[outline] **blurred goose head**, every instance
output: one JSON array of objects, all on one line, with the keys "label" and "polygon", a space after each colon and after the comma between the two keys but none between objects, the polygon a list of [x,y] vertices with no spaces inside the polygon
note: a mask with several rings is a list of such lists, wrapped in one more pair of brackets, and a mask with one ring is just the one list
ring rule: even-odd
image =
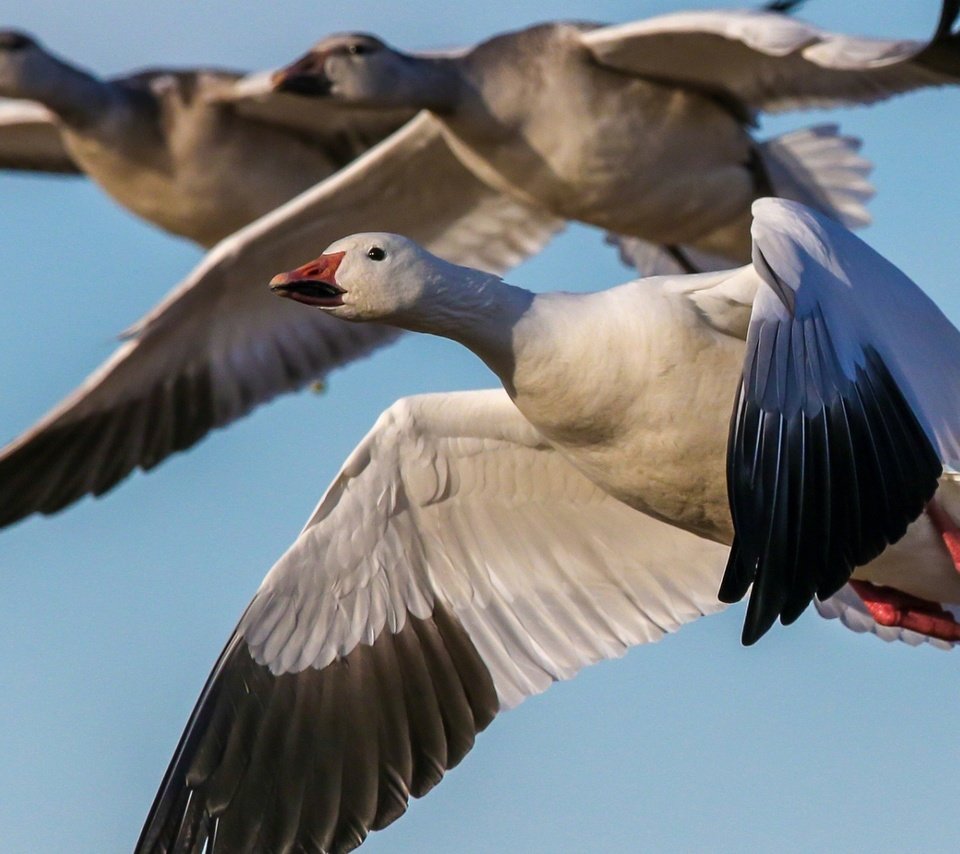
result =
[{"label": "blurred goose head", "polygon": [[439,110],[451,109],[456,97],[458,75],[445,57],[412,56],[398,51],[372,35],[352,33],[333,35],[320,41],[302,57],[274,74],[273,83],[275,90],[311,97],[332,98],[342,102],[371,107],[390,107],[401,106]]},{"label": "blurred goose head", "polygon": [[32,36],[17,30],[0,30],[0,97],[37,101],[48,108],[67,124],[74,127],[89,125],[101,119],[105,110],[117,97],[114,87],[83,70],[73,66],[48,51]]},{"label": "blurred goose head", "polygon": [[28,98],[40,100],[55,78],[56,60],[45,51],[33,37],[19,30],[8,29],[0,31],[0,96],[16,98]]}]

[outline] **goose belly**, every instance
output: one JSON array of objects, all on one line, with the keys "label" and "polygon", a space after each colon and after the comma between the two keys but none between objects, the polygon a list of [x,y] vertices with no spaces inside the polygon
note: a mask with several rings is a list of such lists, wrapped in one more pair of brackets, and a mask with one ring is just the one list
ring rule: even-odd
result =
[{"label": "goose belly", "polygon": [[107,135],[82,137],[72,134],[67,137],[67,147],[89,177],[121,205],[146,220],[170,232],[210,246],[327,176],[334,168],[324,154],[282,134],[272,133],[251,123],[236,122],[231,129],[216,123],[176,127],[168,138],[154,138],[152,145],[130,146],[130,140],[150,140],[151,133],[124,134],[122,143],[117,143]]},{"label": "goose belly", "polygon": [[[659,294],[658,285],[638,283],[597,296],[544,295],[538,300],[551,332],[534,324],[513,377],[518,408],[575,467],[606,492],[640,510],[714,540],[729,543],[732,535],[725,479],[726,437],[743,356],[743,342],[712,330],[700,320],[689,300]],[[574,302],[562,315],[566,320],[553,322],[550,305]]]},{"label": "goose belly", "polygon": [[752,142],[734,118],[703,98],[693,98],[680,90],[656,91],[652,98],[639,81],[618,103],[596,118],[601,127],[568,150],[560,148],[552,159],[552,171],[579,183],[579,192],[566,194],[566,215],[615,232],[662,244],[691,243],[747,213],[754,194],[752,178],[745,167]]},{"label": "goose belly", "polygon": [[[881,553],[877,559],[855,571],[853,578],[869,581],[876,585],[889,586],[926,600],[943,603],[960,604],[960,577],[938,531],[925,512],[910,525],[904,537]],[[960,478],[946,474],[941,480],[935,499],[952,519],[960,521]]]},{"label": "goose belly", "polygon": [[[551,109],[534,110],[508,135],[489,141],[454,132],[453,147],[468,167],[491,185],[541,205],[557,215],[657,243],[691,243],[746,215],[755,193],[752,176],[747,168],[753,141],[732,115],[704,97],[640,81],[625,83],[620,77],[614,86],[597,85],[573,87],[573,91],[545,94]],[[738,233],[738,248],[749,247],[749,220],[745,217]],[[597,74],[604,78],[614,75],[602,71]]]},{"label": "goose belly", "polygon": [[627,440],[614,447],[568,448],[562,452],[582,472],[605,491],[634,508],[714,541],[728,543],[733,539],[725,481],[724,451],[725,447],[724,425],[706,417],[690,429],[676,430],[666,425],[661,429],[635,429]]}]

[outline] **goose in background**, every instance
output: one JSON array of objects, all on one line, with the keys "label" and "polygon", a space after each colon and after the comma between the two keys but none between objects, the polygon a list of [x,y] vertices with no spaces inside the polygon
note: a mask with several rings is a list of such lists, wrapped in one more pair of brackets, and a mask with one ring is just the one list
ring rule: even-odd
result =
[{"label": "goose in background", "polygon": [[54,55],[29,34],[5,29],[0,32],[0,97],[14,100],[0,101],[0,168],[84,174],[127,209],[172,234],[185,237],[207,248],[332,174],[405,124],[417,112],[412,109],[345,109],[337,105],[309,104],[269,92],[265,76],[211,68],[145,70],[105,80]]},{"label": "goose in background", "polygon": [[[415,396],[392,405],[347,460],[294,543],[267,575],[210,675],[157,795],[136,849],[140,854],[199,850],[348,851],[397,818],[463,757],[495,715],[595,661],[615,656],[723,607],[717,591],[737,594],[756,529],[772,531],[752,568],[758,576],[747,615],[748,642],[779,614],[793,620],[816,592],[827,612],[861,632],[948,647],[960,640],[960,577],[947,547],[960,505],[959,479],[941,473],[941,459],[957,460],[955,376],[929,378],[929,360],[960,356],[960,336],[911,281],[840,226],[791,202],[767,200],[755,204],[755,264],[729,272],[645,279],[595,294],[529,293],[489,274],[448,264],[395,234],[361,234],[336,242],[316,261],[273,279],[275,292],[345,320],[384,322],[452,338],[468,346],[500,377],[505,390]],[[788,452],[757,446],[736,420],[731,445],[757,454],[759,495],[751,505],[735,482],[733,522],[726,495],[726,434],[738,382],[744,417],[786,423]],[[832,457],[794,425],[824,405],[850,407],[847,428],[832,421],[823,436],[854,451]],[[809,502],[803,482],[824,488],[822,502]],[[847,587],[850,562],[870,561]],[[728,465],[740,477],[743,453],[735,450]]]},{"label": "goose in background", "polygon": [[749,130],[759,113],[874,102],[916,88],[957,83],[960,78],[960,38],[953,30],[960,8],[955,0],[946,0],[931,42],[878,40],[828,33],[774,10],[682,12],[614,26],[557,21],[499,35],[457,55],[431,56],[399,52],[376,37],[357,33],[336,43],[325,40],[276,75],[276,89],[316,100],[359,106],[415,107],[429,110],[441,120],[446,138],[465,166],[492,187],[570,220],[580,220],[629,239],[625,246],[644,273],[717,269],[750,260],[750,202],[763,195],[797,199],[851,226],[866,223],[867,164],[856,156],[857,141],[838,136],[835,127],[814,128],[759,143]]},{"label": "goose in background", "polygon": [[[86,494],[101,495],[136,468],[148,469],[280,393],[300,387],[391,338],[383,327],[368,327],[362,340],[338,338],[321,316],[307,317],[267,304],[258,283],[276,270],[291,267],[343,232],[377,230],[405,233],[448,260],[498,273],[541,248],[566,219],[579,219],[631,237],[630,256],[648,272],[722,266],[749,259],[749,203],[758,195],[773,192],[809,203],[851,225],[866,222],[867,164],[856,153],[857,143],[828,126],[800,131],[759,144],[749,134],[750,121],[758,111],[866,102],[921,86],[955,82],[957,40],[951,29],[959,9],[949,0],[931,43],[862,39],[825,33],[775,12],[692,13],[611,27],[556,22],[498,36],[469,50],[443,54],[400,54],[367,35],[333,35],[275,78],[275,85],[301,102],[352,109],[421,110],[415,118],[345,168],[218,244],[188,278],[131,330],[121,348],[72,395],[0,452],[0,526],[36,512],[54,513]],[[243,103],[268,101],[262,75],[236,87],[232,96]],[[677,69],[673,56],[698,57]],[[644,57],[659,57],[663,67],[646,66]]]}]

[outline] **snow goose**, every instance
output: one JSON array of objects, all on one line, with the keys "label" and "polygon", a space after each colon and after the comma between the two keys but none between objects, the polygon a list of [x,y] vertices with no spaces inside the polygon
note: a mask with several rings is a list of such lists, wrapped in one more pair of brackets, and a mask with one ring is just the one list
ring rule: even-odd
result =
[{"label": "snow goose", "polygon": [[[948,63],[956,48],[951,29],[957,10],[947,3],[933,43],[886,42],[827,34],[776,13],[747,12],[660,19],[615,28],[556,23],[502,35],[462,53],[402,55],[369,35],[330,36],[277,79],[279,88],[311,93],[315,109],[425,110],[351,165],[219,244],[181,286],[132,330],[132,336],[86,384],[0,453],[0,524],[9,524],[33,512],[54,512],[86,494],[100,495],[137,467],[147,469],[265,401],[311,380],[390,339],[382,327],[340,338],[321,316],[306,318],[266,304],[259,278],[297,263],[344,232],[374,229],[403,232],[448,259],[498,272],[538,249],[564,219],[578,219],[633,236],[629,254],[647,271],[718,265],[717,253],[745,262],[749,256],[749,201],[772,191],[821,207],[850,224],[866,221],[867,164],[856,155],[856,144],[828,127],[802,131],[760,144],[749,137],[749,117],[762,109],[805,104],[846,103],[955,79]],[[627,66],[627,58],[680,39],[683,52],[696,51],[712,86]],[[264,95],[262,76],[226,88],[218,97],[269,113],[285,103]],[[714,33],[720,26],[742,53],[741,65],[783,85],[754,92],[741,69],[735,76],[723,39]]]},{"label": "snow goose", "polygon": [[55,56],[27,33],[0,30],[0,96],[16,100],[3,103],[0,112],[0,168],[84,173],[124,207],[164,229],[208,247],[330,175],[403,125],[416,111],[404,108],[350,111],[331,105],[310,105],[270,93],[266,76],[215,69],[153,69],[104,80]]},{"label": "snow goose", "polygon": [[[755,230],[759,268],[637,282],[594,295],[531,294],[478,271],[451,266],[397,235],[361,234],[335,243],[319,260],[273,280],[276,292],[348,320],[376,320],[455,338],[477,352],[500,376],[507,390],[428,395],[401,400],[387,411],[348,459],[291,548],[268,573],[207,681],[157,795],[136,849],[140,854],[199,850],[348,851],[404,813],[410,796],[422,796],[464,755],[495,714],[583,668],[723,607],[717,596],[733,535],[724,482],[725,433],[747,332],[774,321],[783,297],[802,315],[815,306],[840,351],[870,370],[881,357],[912,399],[917,375],[911,330],[944,337],[921,355],[955,356],[960,338],[912,283],[843,229],[789,202],[758,202]],[[853,628],[916,643],[925,633],[942,647],[960,639],[950,607],[960,601],[960,580],[941,536],[953,523],[938,509],[912,523],[905,537],[860,571],[863,600],[847,585],[823,606]],[[916,498],[900,505],[903,517],[917,516],[936,487],[939,460],[924,443],[941,442],[951,450],[951,412],[937,412],[921,390],[923,420],[942,426],[888,450],[918,454],[917,472],[888,466]],[[830,290],[877,289],[896,306],[904,343],[886,341],[885,331],[831,303]],[[946,477],[937,497],[953,515],[960,509],[960,484]],[[841,342],[867,339],[878,349],[862,357]],[[892,584],[936,602],[900,596],[873,583]],[[857,541],[840,518],[837,537]],[[843,497],[862,499],[862,491],[849,487]]]},{"label": "snow goose", "polygon": [[[755,203],[753,264],[733,271],[641,280],[595,294],[532,294],[493,277],[436,259],[404,237],[361,234],[337,242],[318,260],[273,280],[275,291],[345,320],[373,320],[450,337],[475,351],[497,375],[521,412],[562,455],[606,493],[644,512],[718,542],[733,544],[720,595],[727,602],[742,598],[753,583],[743,634],[744,643],[755,642],[776,621],[793,622],[815,597],[826,600],[853,576],[865,596],[878,584],[930,603],[930,616],[940,616],[939,603],[960,604],[960,577],[951,554],[957,534],[949,513],[935,502],[899,547],[883,550],[902,538],[933,497],[944,469],[959,470],[960,376],[931,371],[931,365],[960,364],[960,334],[912,281],[840,225],[794,202],[768,199]],[[960,636],[951,614],[943,613],[944,626],[929,633],[949,642]],[[946,475],[941,486],[943,505],[956,513],[954,479]]]},{"label": "snow goose", "polygon": [[325,40],[277,75],[277,88],[311,98],[357,105],[409,106],[430,109],[441,119],[448,141],[466,166],[494,188],[569,219],[579,220],[625,236],[642,273],[721,268],[750,258],[750,202],[761,195],[778,195],[803,201],[853,226],[867,220],[861,203],[870,193],[853,141],[836,136],[836,128],[816,128],[762,143],[751,138],[749,127],[758,112],[872,102],[911,89],[960,81],[960,39],[951,31],[959,11],[954,1],[946,0],[934,38],[929,43],[867,39],[828,33],[774,11],[733,11],[682,13],[616,26],[557,22],[499,35],[457,56],[440,57],[403,53],[370,36],[358,34],[334,46]]}]

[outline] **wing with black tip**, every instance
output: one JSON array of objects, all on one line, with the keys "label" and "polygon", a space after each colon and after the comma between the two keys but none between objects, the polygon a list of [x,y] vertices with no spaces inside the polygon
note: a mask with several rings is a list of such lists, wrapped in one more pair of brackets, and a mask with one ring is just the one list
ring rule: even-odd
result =
[{"label": "wing with black tip", "polygon": [[276,396],[298,388],[396,339],[398,329],[374,324],[350,324],[272,296],[266,283],[279,271],[301,264],[337,239],[355,231],[376,230],[404,233],[450,261],[500,273],[540,250],[561,226],[563,220],[492,190],[465,168],[446,144],[438,121],[426,112],[336,174],[220,242],[175,290],[128,332],[127,339],[105,364],[31,429],[0,450],[0,527],[35,512],[54,513],[86,494],[102,495],[138,467],[146,470]]},{"label": "wing with black tip", "polygon": [[620,655],[632,645],[654,641],[688,621],[721,608],[716,593],[726,548],[643,514],[601,492],[548,445],[501,390],[409,397],[388,409],[346,462],[297,540],[267,575],[202,692],[157,795],[136,850],[140,854],[315,851],[346,852],[403,814],[410,798],[424,795],[471,749],[476,735],[499,713],[595,661]]},{"label": "wing with black tip", "polygon": [[728,603],[742,598],[753,584],[743,635],[744,644],[754,643],[779,618],[785,624],[795,620],[815,596],[825,600],[844,585],[855,567],[867,563],[900,538],[934,493],[944,464],[957,466],[960,415],[960,334],[925,294],[902,273],[840,225],[796,203],[767,199],[754,204],[754,268],[762,281],[753,306],[742,378],[731,422],[727,462],[728,485],[735,538],[719,596]]}]

